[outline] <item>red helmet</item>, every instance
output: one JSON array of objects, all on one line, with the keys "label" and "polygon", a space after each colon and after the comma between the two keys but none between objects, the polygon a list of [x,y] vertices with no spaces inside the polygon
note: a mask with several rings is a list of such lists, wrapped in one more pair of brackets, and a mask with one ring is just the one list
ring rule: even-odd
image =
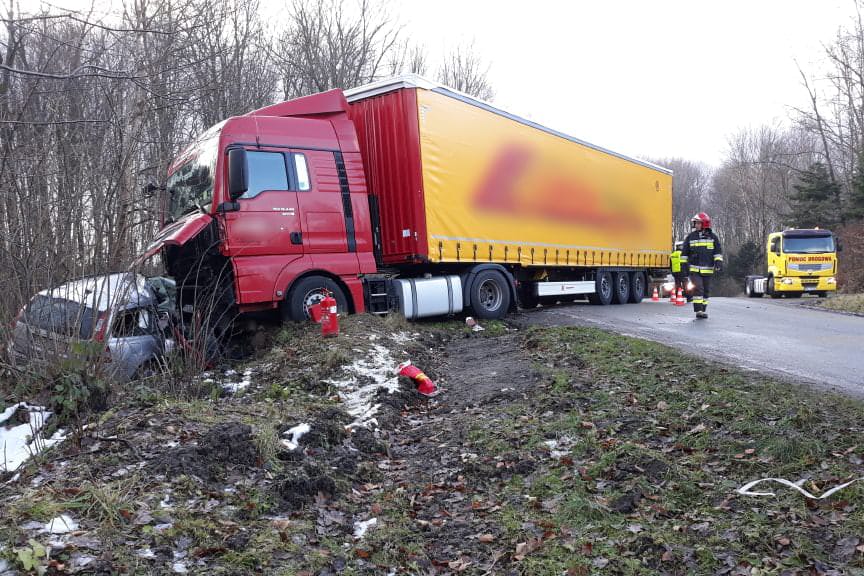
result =
[{"label": "red helmet", "polygon": [[705,212],[701,212],[694,215],[691,219],[691,228],[695,222],[701,222],[703,229],[711,227],[711,219]]}]

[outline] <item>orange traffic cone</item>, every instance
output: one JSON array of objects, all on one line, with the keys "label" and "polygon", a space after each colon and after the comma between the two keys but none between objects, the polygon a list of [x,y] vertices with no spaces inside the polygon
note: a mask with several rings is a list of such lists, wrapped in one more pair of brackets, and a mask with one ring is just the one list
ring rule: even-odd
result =
[{"label": "orange traffic cone", "polygon": [[673,287],[672,291],[669,297],[669,302],[673,304],[673,305],[677,305],[677,303],[676,288]]},{"label": "orange traffic cone", "polygon": [[683,289],[679,287],[677,291],[676,305],[679,306],[685,306],[686,304],[686,299],[683,293]]},{"label": "orange traffic cone", "polygon": [[659,294],[657,286],[655,286],[651,297],[651,301],[658,302],[659,300]]}]

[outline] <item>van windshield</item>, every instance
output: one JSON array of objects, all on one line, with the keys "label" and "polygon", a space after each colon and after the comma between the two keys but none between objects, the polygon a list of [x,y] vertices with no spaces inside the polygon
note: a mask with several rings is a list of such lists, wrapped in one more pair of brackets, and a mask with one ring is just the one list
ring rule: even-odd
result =
[{"label": "van windshield", "polygon": [[169,214],[172,220],[176,220],[185,214],[197,209],[208,211],[212,202],[214,181],[218,154],[219,132],[209,135],[213,131],[207,131],[209,136],[191,150],[191,157],[169,176],[166,187],[170,196],[169,207]]},{"label": "van windshield", "polygon": [[827,235],[825,236],[784,236],[783,241],[783,253],[830,253],[835,251],[835,248],[833,236]]}]

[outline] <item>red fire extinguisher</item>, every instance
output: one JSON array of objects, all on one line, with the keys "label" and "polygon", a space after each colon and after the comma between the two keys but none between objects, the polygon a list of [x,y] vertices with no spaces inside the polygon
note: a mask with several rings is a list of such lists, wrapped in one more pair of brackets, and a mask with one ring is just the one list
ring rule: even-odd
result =
[{"label": "red fire extinguisher", "polygon": [[337,313],[337,302],[330,292],[327,292],[324,298],[320,301],[321,317],[320,321],[322,334],[323,337],[337,336],[339,332],[339,325]]}]

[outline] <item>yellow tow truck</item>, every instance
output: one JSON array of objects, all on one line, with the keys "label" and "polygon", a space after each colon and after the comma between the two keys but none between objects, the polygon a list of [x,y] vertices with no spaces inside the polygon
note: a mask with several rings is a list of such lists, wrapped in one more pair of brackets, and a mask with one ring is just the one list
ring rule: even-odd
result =
[{"label": "yellow tow truck", "polygon": [[745,278],[745,291],[748,297],[760,297],[765,293],[773,298],[788,297],[799,297],[806,292],[825,298],[829,292],[837,291],[836,275],[837,271],[837,243],[831,230],[816,229],[790,229],[769,234],[766,246],[767,254],[767,276],[753,275]]}]

